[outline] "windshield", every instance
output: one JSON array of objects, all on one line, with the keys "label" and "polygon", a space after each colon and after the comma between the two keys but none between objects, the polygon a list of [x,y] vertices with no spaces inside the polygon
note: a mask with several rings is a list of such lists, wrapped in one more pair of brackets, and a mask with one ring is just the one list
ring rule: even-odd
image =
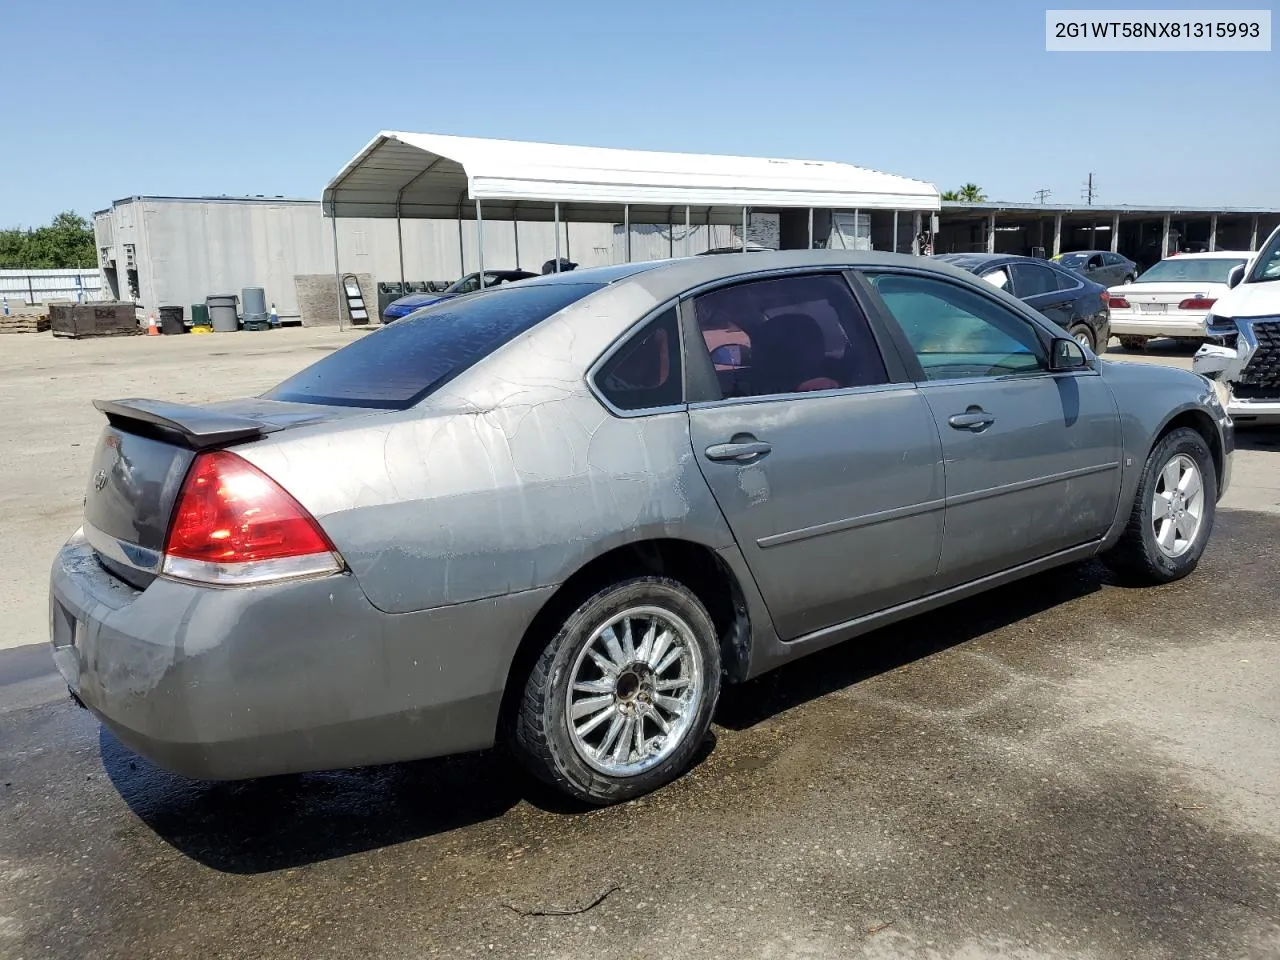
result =
[{"label": "windshield", "polygon": [[309,366],[264,395],[269,400],[388,409],[406,409],[501,346],[572,303],[601,288],[602,283],[518,285],[448,300],[424,308],[399,321],[369,334]]},{"label": "windshield", "polygon": [[1277,228],[1272,234],[1263,249],[1258,255],[1247,281],[1251,283],[1272,281],[1280,279],[1280,228]]},{"label": "windshield", "polygon": [[1173,257],[1159,262],[1137,278],[1135,283],[1170,282],[1226,283],[1231,269],[1246,262],[1245,258],[1185,258]]},{"label": "windshield", "polygon": [[1089,254],[1085,253],[1068,253],[1060,256],[1057,261],[1062,266],[1068,269],[1076,269],[1083,266],[1088,259]]}]

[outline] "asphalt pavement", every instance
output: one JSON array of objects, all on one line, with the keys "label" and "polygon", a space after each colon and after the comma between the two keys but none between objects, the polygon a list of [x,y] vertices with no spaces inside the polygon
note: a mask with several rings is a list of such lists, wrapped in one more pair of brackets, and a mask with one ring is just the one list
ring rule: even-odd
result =
[{"label": "asphalt pavement", "polygon": [[[1246,501],[1263,509],[1225,508],[1199,571],[1181,583],[1141,591],[1116,585],[1099,563],[1065,568],[904,623],[812,657],[726,692],[696,768],[679,782],[640,801],[604,810],[579,810],[549,796],[494,753],[368,769],[229,784],[194,783],[159,770],[124,748],[65,697],[42,642],[0,650],[0,959],[93,958],[750,957],[986,958],[1275,958],[1280,954],[1280,628],[1275,614],[1280,577],[1270,434],[1245,438],[1260,483]],[[9,528],[40,569],[47,563],[34,540]],[[39,599],[10,593],[10,610]]]}]

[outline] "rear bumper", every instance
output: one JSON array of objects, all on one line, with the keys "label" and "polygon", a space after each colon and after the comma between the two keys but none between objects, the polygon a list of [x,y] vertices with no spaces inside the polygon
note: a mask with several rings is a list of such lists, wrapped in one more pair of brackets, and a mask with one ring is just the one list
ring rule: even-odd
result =
[{"label": "rear bumper", "polygon": [[50,620],[54,659],[70,690],[126,745],[160,765],[181,774],[202,779],[232,779],[400,761],[485,748],[493,743],[501,698],[516,646],[550,589],[408,614],[386,615],[372,607],[352,577],[344,575],[246,588],[215,589],[160,579],[139,592],[105,571],[79,534],[61,549],[51,571]]},{"label": "rear bumper", "polygon": [[1117,336],[1138,335],[1152,337],[1206,337],[1205,314],[1193,314],[1189,316],[1178,316],[1173,314],[1155,315],[1142,315],[1127,311],[1118,311],[1113,309],[1110,314],[1111,334]]}]

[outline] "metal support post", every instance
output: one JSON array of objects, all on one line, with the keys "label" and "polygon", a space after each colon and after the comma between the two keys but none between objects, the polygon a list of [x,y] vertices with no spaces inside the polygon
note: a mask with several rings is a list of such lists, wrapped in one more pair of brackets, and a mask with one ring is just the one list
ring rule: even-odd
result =
[{"label": "metal support post", "polygon": [[992,254],[995,253],[995,214],[991,213],[988,217],[987,225],[986,248],[987,252]]},{"label": "metal support post", "polygon": [[1169,247],[1171,228],[1171,216],[1166,214],[1162,219],[1162,240],[1160,258],[1163,259],[1169,256]]},{"label": "metal support post", "polygon": [[399,266],[399,273],[402,295],[404,291],[405,276],[403,248],[402,225],[399,197],[397,197],[396,208],[397,247]]},{"label": "metal support post", "polygon": [[339,260],[337,222],[336,209],[332,218],[332,231],[334,258],[335,278],[339,325],[340,331],[345,331],[345,299]]},{"label": "metal support post", "polygon": [[630,263],[632,258],[632,248],[630,223],[629,204],[624,204],[624,223],[625,245],[625,262]]},{"label": "metal support post", "polygon": [[1256,251],[1258,247],[1258,235],[1259,217],[1255,214],[1252,218],[1250,239],[1248,251]]},{"label": "metal support post", "polygon": [[748,209],[745,205],[742,209],[742,231],[741,248],[742,252],[746,252],[747,248],[748,213]]},{"label": "metal support post", "polygon": [[554,273],[560,272],[561,249],[560,218],[560,203],[555,201],[554,206],[555,253]]},{"label": "metal support post", "polygon": [[691,216],[690,205],[685,205],[685,226],[684,249],[684,255],[687,257],[691,255]]},{"label": "metal support post", "polygon": [[892,210],[893,217],[892,240],[894,253],[899,252],[899,210]]},{"label": "metal support post", "polygon": [[1218,216],[1216,213],[1211,215],[1208,252],[1213,252],[1216,250],[1217,240]]},{"label": "metal support post", "polygon": [[1057,213],[1054,217],[1053,252],[1051,256],[1056,257],[1061,254],[1062,213]]},{"label": "metal support post", "polygon": [[1111,252],[1118,252],[1119,242],[1120,222],[1119,213],[1113,215],[1112,224],[1110,248]]},{"label": "metal support post", "polygon": [[476,213],[477,235],[478,279],[478,289],[482,290],[484,287],[484,253],[482,208],[480,200],[476,198],[475,205]]},{"label": "metal support post", "polygon": [[812,250],[814,247],[814,210],[811,206],[808,210],[808,249]]},{"label": "metal support post", "polygon": [[912,255],[921,255],[920,242],[920,237],[922,230],[922,215],[918,210],[913,213]]}]

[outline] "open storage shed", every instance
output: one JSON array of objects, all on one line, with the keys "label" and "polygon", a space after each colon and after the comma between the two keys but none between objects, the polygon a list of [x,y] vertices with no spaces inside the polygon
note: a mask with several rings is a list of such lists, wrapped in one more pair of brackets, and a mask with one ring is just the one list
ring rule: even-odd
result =
[{"label": "open storage shed", "polygon": [[[560,258],[561,222],[621,223],[626,234],[626,259],[631,260],[631,224],[743,224],[741,243],[746,244],[746,223],[752,211],[778,214],[780,248],[789,249],[847,243],[846,238],[882,237],[876,248],[899,249],[900,216],[912,215],[905,229],[908,250],[920,230],[920,213],[940,210],[940,196],[933,184],[836,162],[654,152],[383,131],[336,175],[323,192],[323,213],[332,218],[336,249],[337,218],[457,219],[460,246],[464,243],[461,222],[474,219],[478,264],[484,270],[484,223],[495,221],[555,223],[556,260]],[[852,234],[844,229],[842,212],[854,213]],[[687,228],[683,248],[673,253],[689,255]]]}]

